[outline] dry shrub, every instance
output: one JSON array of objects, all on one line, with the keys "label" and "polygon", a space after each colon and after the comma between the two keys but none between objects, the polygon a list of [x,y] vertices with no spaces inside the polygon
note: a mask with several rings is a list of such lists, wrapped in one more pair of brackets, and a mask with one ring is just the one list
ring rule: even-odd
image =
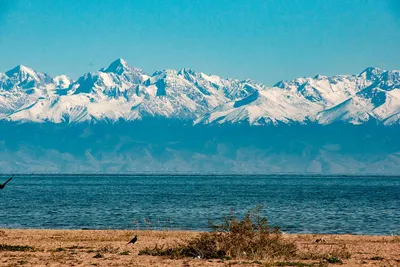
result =
[{"label": "dry shrub", "polygon": [[396,243],[400,243],[400,235],[398,235],[394,236],[394,237],[390,242]]},{"label": "dry shrub", "polygon": [[93,255],[93,258],[104,258],[104,257],[101,253],[97,253],[94,257]]},{"label": "dry shrub", "polygon": [[337,245],[333,246],[329,246],[331,247],[327,250],[316,247],[308,248],[308,251],[304,252],[300,255],[302,259],[309,260],[326,260],[329,262],[330,260],[339,259],[337,260],[344,259],[349,259],[351,256],[351,254],[347,248],[346,245]]},{"label": "dry shrub", "polygon": [[279,228],[269,226],[267,222],[267,218],[260,215],[263,206],[258,206],[257,208],[248,210],[242,219],[238,219],[233,212],[225,217],[222,224],[216,224],[210,223],[210,227],[212,228],[212,232],[202,233],[198,236],[184,243],[171,248],[157,247],[145,249],[139,252],[142,255],[167,256],[174,258],[187,257],[195,257],[208,259],[217,258],[229,258],[260,259],[281,257],[288,258],[296,254],[296,248],[295,244],[283,240]]},{"label": "dry shrub", "polygon": [[99,253],[109,253],[114,254],[118,252],[119,250],[119,249],[114,247],[110,245],[107,245],[103,247],[98,250]]},{"label": "dry shrub", "polygon": [[26,246],[14,245],[0,244],[0,251],[35,251],[35,249],[34,248],[30,246]]},{"label": "dry shrub", "polygon": [[288,266],[305,267],[327,267],[327,264],[322,262],[315,263],[311,263],[295,262],[276,262],[270,265],[271,266]]}]

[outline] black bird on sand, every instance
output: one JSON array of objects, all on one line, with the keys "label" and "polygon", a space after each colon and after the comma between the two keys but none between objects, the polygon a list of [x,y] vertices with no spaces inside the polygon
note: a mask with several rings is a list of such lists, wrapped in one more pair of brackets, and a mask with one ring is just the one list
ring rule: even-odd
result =
[{"label": "black bird on sand", "polygon": [[7,183],[12,179],[13,179],[14,175],[12,177],[7,180],[4,184],[0,184],[0,189],[4,189]]},{"label": "black bird on sand", "polygon": [[132,244],[136,243],[137,239],[137,235],[135,235],[132,240],[129,241],[128,244]]}]

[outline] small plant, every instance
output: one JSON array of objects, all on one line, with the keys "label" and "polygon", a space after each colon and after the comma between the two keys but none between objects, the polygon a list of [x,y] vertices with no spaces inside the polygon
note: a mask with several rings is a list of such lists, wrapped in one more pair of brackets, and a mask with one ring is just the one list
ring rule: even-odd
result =
[{"label": "small plant", "polygon": [[103,247],[99,250],[98,251],[102,253],[117,253],[118,251],[118,249],[113,247],[109,245],[108,245],[104,247]]},{"label": "small plant", "polygon": [[127,251],[123,251],[118,254],[122,255],[129,255],[129,252]]},{"label": "small plant", "polygon": [[0,251],[34,251],[35,249],[33,247],[29,246],[10,245],[4,244],[0,244]]},{"label": "small plant", "polygon": [[337,257],[332,257],[324,259],[329,263],[336,264],[343,264],[343,261]]},{"label": "small plant", "polygon": [[95,258],[103,258],[104,256],[102,254],[98,253],[94,256],[92,257]]},{"label": "small plant", "polygon": [[83,249],[86,247],[81,246],[77,246],[75,245],[73,246],[67,247],[67,249]]},{"label": "small plant", "polygon": [[303,253],[300,255],[301,259],[306,260],[326,260],[332,258],[344,259],[348,259],[351,257],[351,253],[350,253],[345,245],[336,245],[336,246],[329,248],[331,249],[327,252],[319,250],[317,247],[313,247],[309,248],[308,252]]},{"label": "small plant", "polygon": [[273,264],[276,266],[293,266],[302,267],[313,266],[313,264],[309,264],[300,262],[277,262]]},{"label": "small plant", "polygon": [[333,250],[331,253],[334,257],[338,257],[344,259],[349,259],[351,256],[351,254],[347,248],[346,245],[343,245]]},{"label": "small plant", "polygon": [[370,259],[370,260],[379,261],[383,260],[384,258],[379,256],[375,256],[371,258]]},{"label": "small plant", "polygon": [[57,248],[56,247],[55,252],[60,252],[65,251],[65,249],[61,247]]},{"label": "small plant", "polygon": [[259,215],[263,206],[258,206],[257,208],[249,210],[242,219],[238,219],[233,212],[228,216],[226,216],[221,224],[217,224],[209,223],[213,232],[202,233],[197,237],[190,240],[183,244],[179,244],[175,247],[167,248],[155,246],[154,248],[146,248],[140,251],[139,255],[167,256],[174,258],[188,257],[209,259],[218,258],[216,259],[233,258],[243,258],[255,260],[268,258],[283,257],[290,257],[296,254],[296,248],[295,244],[282,240],[279,228],[269,226],[267,222],[267,218]]},{"label": "small plant", "polygon": [[147,248],[144,249],[139,251],[139,255],[161,256],[168,256],[171,258],[180,258],[185,257],[184,254],[186,253],[182,250],[185,250],[184,245],[179,246],[175,248],[164,248],[164,246],[159,246],[157,245],[152,248],[145,247]]}]

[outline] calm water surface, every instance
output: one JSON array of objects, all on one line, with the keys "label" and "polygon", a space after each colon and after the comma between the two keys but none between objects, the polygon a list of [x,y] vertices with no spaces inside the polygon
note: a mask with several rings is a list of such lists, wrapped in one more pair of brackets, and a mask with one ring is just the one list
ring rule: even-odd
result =
[{"label": "calm water surface", "polygon": [[[264,213],[268,216],[270,224],[278,226],[285,232],[296,233],[342,233],[365,234],[400,234],[400,177],[332,177],[274,176],[97,176],[16,176],[0,194],[0,228],[41,228],[80,229],[84,228],[97,229],[170,229],[207,230],[209,219],[216,221],[233,209],[240,214],[259,203],[265,205]],[[0,177],[2,183],[8,177]]]}]

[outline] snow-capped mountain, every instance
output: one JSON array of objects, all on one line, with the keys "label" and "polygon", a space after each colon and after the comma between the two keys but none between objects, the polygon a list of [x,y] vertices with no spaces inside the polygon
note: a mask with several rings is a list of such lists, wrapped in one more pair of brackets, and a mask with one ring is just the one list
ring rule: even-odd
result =
[{"label": "snow-capped mountain", "polygon": [[99,71],[88,73],[73,81],[64,75],[53,77],[21,65],[14,68],[0,75],[0,119],[7,121],[69,123],[107,121],[112,122],[120,120],[131,121],[149,118],[160,118],[175,119],[200,124],[247,123],[254,125],[280,124],[297,122],[302,124],[309,123],[328,124],[340,121],[353,124],[361,124],[371,120],[381,124],[389,125],[400,124],[400,70],[387,71],[376,68],[369,68],[357,75],[324,76],[318,75],[313,78],[300,78],[289,81],[282,81],[271,87],[249,80],[242,81],[222,78],[214,75],[208,75],[188,69],[155,71],[151,76],[140,69],[131,67],[122,59],[118,59]]}]

